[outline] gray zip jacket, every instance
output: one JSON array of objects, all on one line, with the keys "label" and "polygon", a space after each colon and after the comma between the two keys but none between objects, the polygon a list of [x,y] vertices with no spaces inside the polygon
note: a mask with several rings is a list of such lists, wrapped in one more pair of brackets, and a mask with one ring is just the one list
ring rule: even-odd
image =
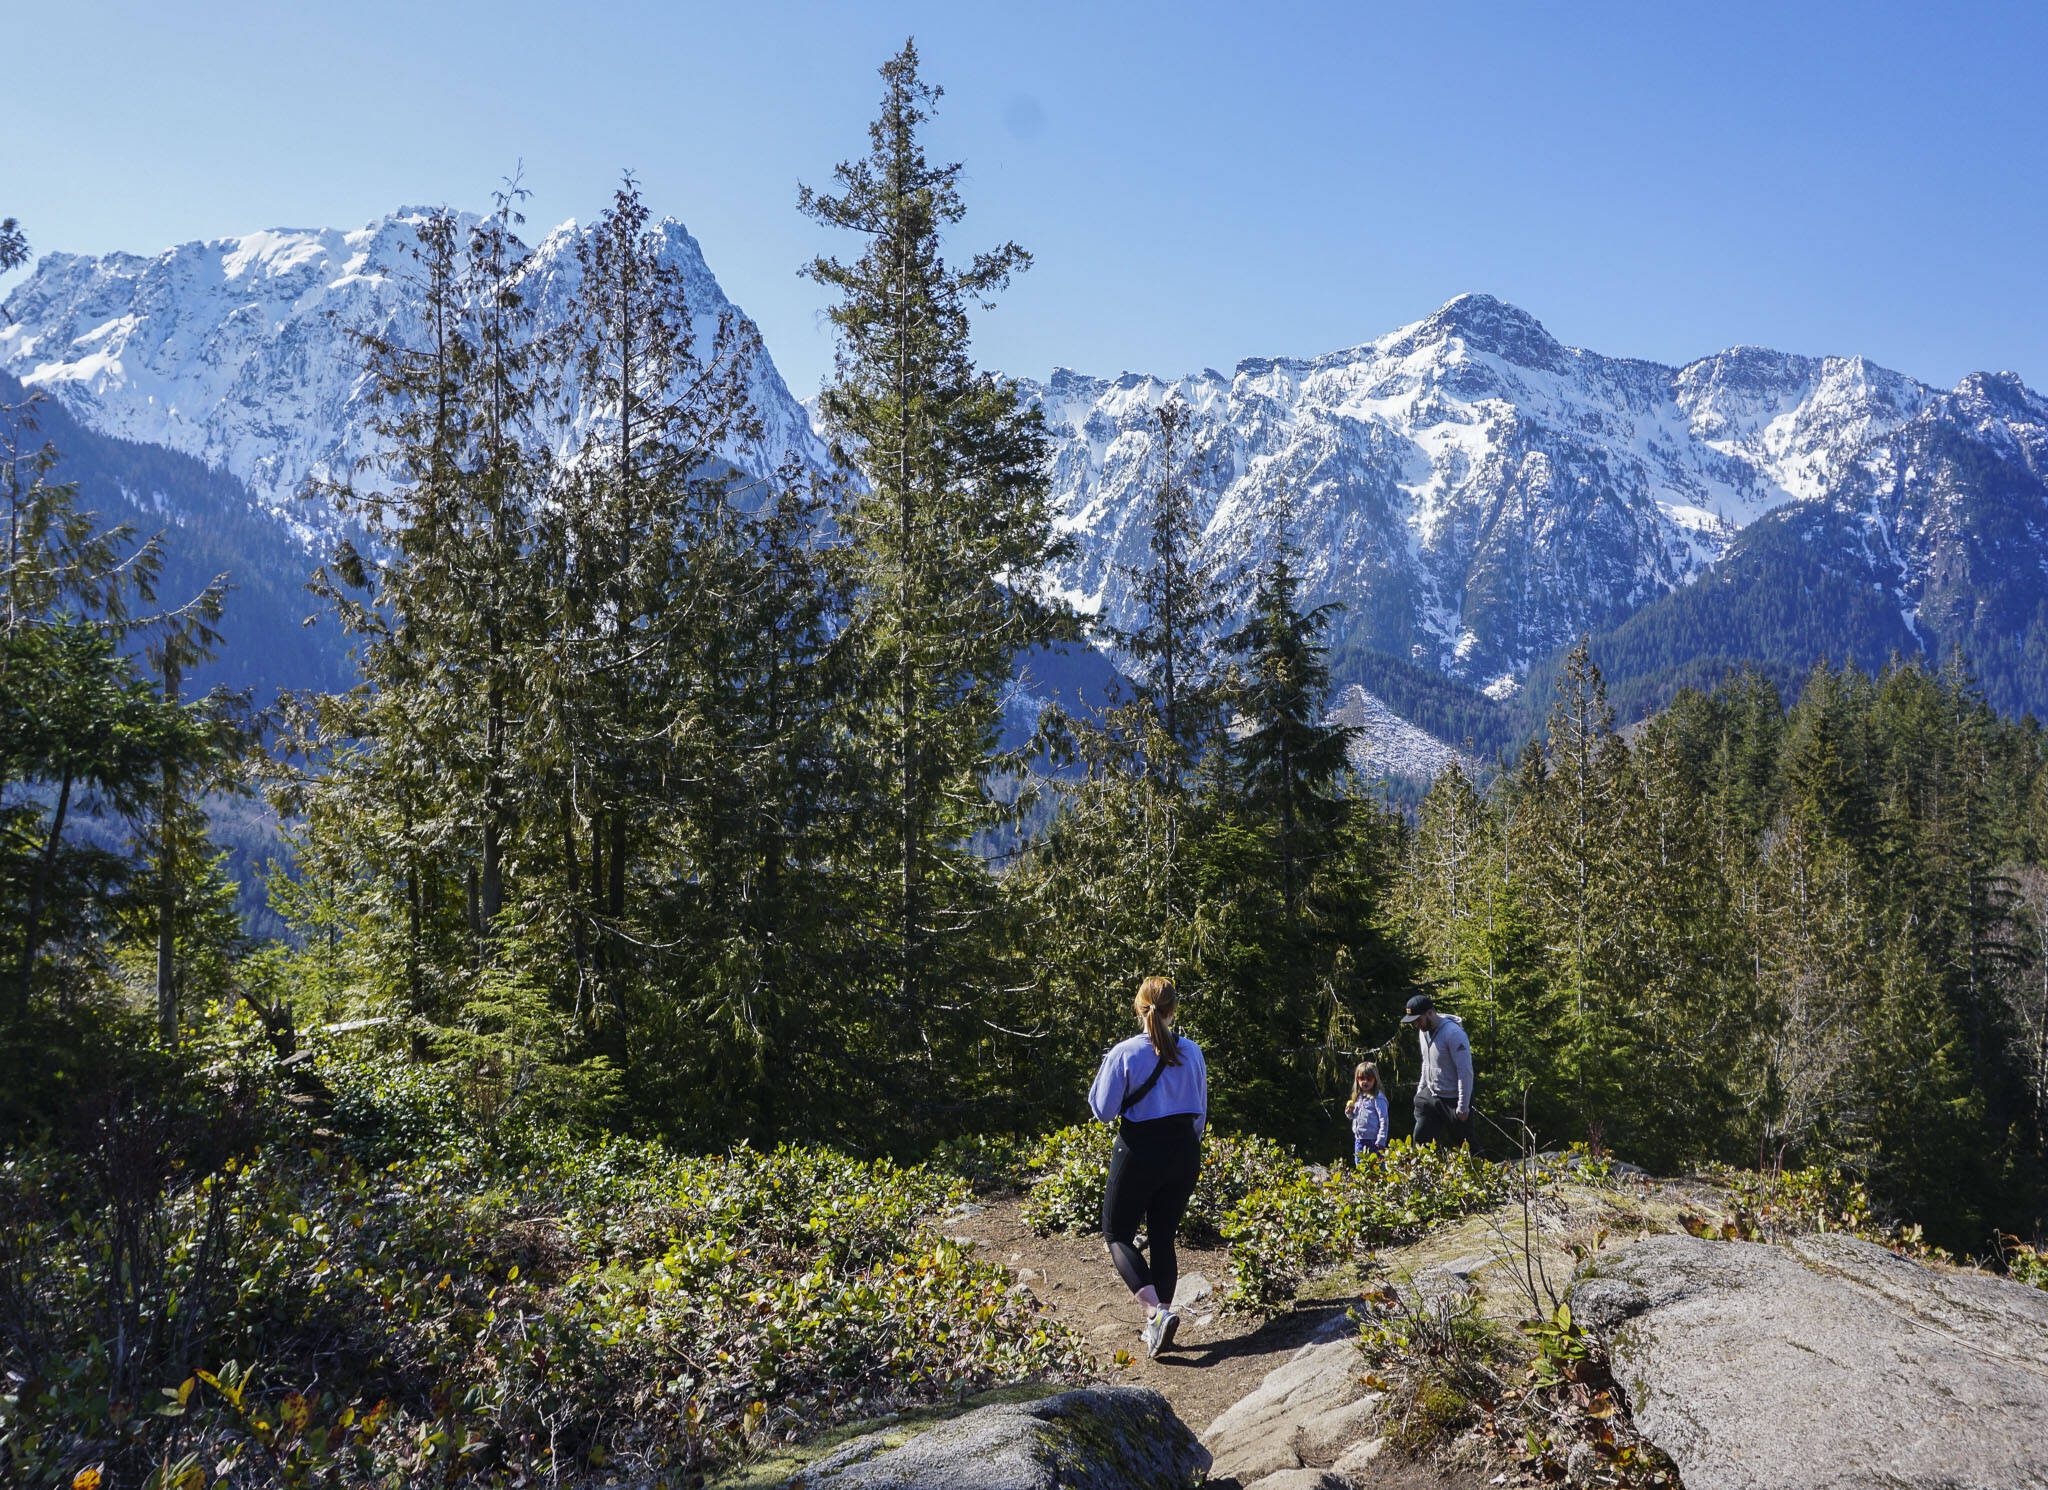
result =
[{"label": "gray zip jacket", "polygon": [[1473,1066],[1469,1041],[1460,1019],[1438,1012],[1439,1024],[1434,1032],[1418,1031],[1423,1065],[1417,1095],[1427,1094],[1448,1105],[1454,1111],[1470,1111],[1474,1086]]}]

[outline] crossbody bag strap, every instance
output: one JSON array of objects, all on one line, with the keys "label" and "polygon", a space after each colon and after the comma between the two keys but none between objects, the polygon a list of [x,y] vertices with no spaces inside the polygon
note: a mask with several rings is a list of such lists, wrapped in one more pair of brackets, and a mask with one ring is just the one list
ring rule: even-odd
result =
[{"label": "crossbody bag strap", "polygon": [[1118,1115],[1120,1119],[1149,1093],[1158,1082],[1167,1064],[1165,1056],[1162,1052],[1153,1070],[1148,1077],[1138,1088],[1126,1095],[1119,1109]]}]

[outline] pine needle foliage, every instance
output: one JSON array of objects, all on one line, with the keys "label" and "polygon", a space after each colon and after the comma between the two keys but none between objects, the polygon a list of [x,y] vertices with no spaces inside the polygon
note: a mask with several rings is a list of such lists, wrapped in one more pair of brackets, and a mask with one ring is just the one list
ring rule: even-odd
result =
[{"label": "pine needle foliage", "polygon": [[838,458],[858,472],[835,509],[852,602],[847,635],[862,668],[856,729],[873,767],[864,789],[875,831],[886,836],[892,862],[867,929],[888,969],[886,1024],[900,1033],[904,1056],[931,1063],[950,1042],[988,1034],[954,993],[988,984],[988,937],[997,920],[991,884],[967,851],[970,838],[1000,821],[1002,807],[990,788],[1003,691],[1019,652],[1070,633],[1070,622],[1031,586],[1060,550],[1049,519],[1046,435],[1040,417],[1010,382],[974,367],[970,319],[1031,262],[1025,250],[1009,242],[960,261],[947,259],[944,238],[965,216],[958,163],[938,164],[927,155],[922,135],[942,91],[922,79],[914,41],[881,68],[884,93],[865,156],[839,164],[830,190],[801,189],[800,208],[813,220],[861,239],[857,258],[818,257],[804,271],[837,297],[826,313],[839,338],[834,375],[818,404]]}]

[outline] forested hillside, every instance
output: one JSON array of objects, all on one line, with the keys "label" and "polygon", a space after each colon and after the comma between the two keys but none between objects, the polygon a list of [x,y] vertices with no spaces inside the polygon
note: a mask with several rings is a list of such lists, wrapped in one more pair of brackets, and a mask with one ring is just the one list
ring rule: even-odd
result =
[{"label": "forested hillside", "polygon": [[56,399],[36,399],[15,377],[0,371],[0,448],[24,459],[45,445],[57,458],[44,480],[76,487],[76,506],[104,527],[127,523],[140,535],[163,534],[160,592],[166,600],[185,601],[225,576],[229,601],[220,621],[222,642],[215,655],[197,667],[190,683],[249,691],[265,706],[280,688],[336,690],[351,682],[345,642],[305,589],[314,552],[283,518],[263,507],[237,479],[192,457],[158,445],[113,438],[82,424]]},{"label": "forested hillside", "polygon": [[1616,1149],[1669,1169],[1708,1154],[1759,1165],[1819,1153],[1868,1177],[1879,1194],[1953,1245],[1986,1228],[2039,1226],[2048,1068],[2048,984],[2043,983],[2043,816],[2048,800],[2040,728],[2001,721],[1959,671],[1814,669],[1789,707],[1767,677],[1740,670],[1707,693],[1689,689],[1624,740],[1583,647],[1569,659],[1554,694],[1547,734],[1483,795],[1460,772],[1445,773],[1422,803],[1399,893],[1429,974],[1465,1014],[1476,1044],[1493,1052],[1498,1094],[1544,1132],[1597,1128]]}]

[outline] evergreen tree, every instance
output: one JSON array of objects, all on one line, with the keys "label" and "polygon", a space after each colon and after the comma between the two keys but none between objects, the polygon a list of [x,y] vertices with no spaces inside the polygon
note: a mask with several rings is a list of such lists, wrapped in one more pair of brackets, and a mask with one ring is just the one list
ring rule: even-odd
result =
[{"label": "evergreen tree", "polygon": [[[0,274],[5,274],[28,262],[31,254],[24,234],[17,219],[8,217],[0,220]],[[0,315],[6,315],[4,308],[0,308]]]},{"label": "evergreen tree", "polygon": [[[213,785],[238,752],[240,736],[221,696],[186,704],[178,697],[177,670],[205,648],[222,605],[219,582],[174,612],[154,610],[163,557],[159,539],[139,540],[125,524],[105,527],[78,506],[75,486],[50,480],[57,452],[37,441],[33,401],[0,409],[0,500],[5,502],[6,548],[0,559],[0,875],[15,1021],[26,1018],[37,990],[52,987],[66,1000],[104,973],[122,909],[140,879],[158,913],[160,1027],[166,1039],[174,1035],[176,907],[217,869],[199,808],[178,789]],[[145,858],[79,838],[78,818],[91,809],[137,827]],[[136,665],[138,644],[154,655],[164,675],[163,691],[153,690]],[[182,859],[164,852],[173,836],[187,850]]]},{"label": "evergreen tree", "polygon": [[671,1052],[655,1069],[677,1117],[707,1135],[733,1131],[767,1142],[797,1131],[844,1137],[861,1132],[884,1099],[882,1053],[857,996],[863,986],[865,950],[851,933],[861,901],[859,875],[874,850],[864,836],[846,753],[851,666],[841,630],[845,603],[805,474],[791,465],[782,472],[775,499],[731,525],[720,569],[735,578],[723,624],[706,633],[695,687],[678,705],[678,731],[702,746],[689,751],[687,792],[675,813],[675,844],[686,871],[671,883],[663,920],[677,939]]},{"label": "evergreen tree", "polygon": [[630,175],[579,251],[581,281],[572,312],[572,395],[586,416],[584,443],[557,483],[553,520],[544,549],[555,618],[547,680],[560,728],[553,777],[565,870],[581,901],[573,914],[579,985],[595,974],[609,1006],[622,1012],[649,947],[674,940],[655,902],[675,870],[677,804],[699,809],[709,802],[706,758],[724,750],[715,717],[707,719],[705,656],[731,628],[743,583],[732,501],[735,478],[720,451],[760,435],[748,379],[761,350],[754,329],[728,310],[702,335],[680,270],[671,260]]},{"label": "evergreen tree", "polygon": [[1237,665],[1231,700],[1236,716],[1233,750],[1239,809],[1269,835],[1283,914],[1291,924],[1298,918],[1307,882],[1332,847],[1348,811],[1338,780],[1346,770],[1354,729],[1325,721],[1330,679],[1323,637],[1337,608],[1332,604],[1301,610],[1294,541],[1283,509],[1273,556],[1258,578],[1248,622],[1226,643]]},{"label": "evergreen tree", "polygon": [[466,229],[451,211],[431,213],[418,228],[417,342],[384,330],[359,330],[383,450],[373,464],[381,486],[348,479],[325,492],[374,539],[374,561],[346,542],[314,579],[359,643],[365,690],[323,702],[307,720],[317,748],[339,751],[308,790],[347,802],[336,820],[384,835],[374,858],[390,864],[404,889],[404,963],[415,1008],[425,999],[434,910],[460,915],[471,972],[485,959],[507,901],[505,867],[523,824],[515,721],[532,721],[527,645],[542,629],[531,523],[545,485],[548,453],[541,425],[550,369],[521,283],[530,254],[517,237],[519,188],[500,192],[495,212]]},{"label": "evergreen tree", "polygon": [[1138,624],[1115,638],[1131,662],[1134,675],[1160,719],[1171,753],[1158,769],[1176,780],[1184,757],[1192,757],[1211,730],[1215,697],[1213,639],[1225,607],[1212,570],[1199,554],[1201,530],[1194,499],[1190,409],[1176,393],[1157,409],[1159,477],[1153,489],[1147,564],[1123,568],[1140,616]]},{"label": "evergreen tree", "polygon": [[1780,770],[1783,805],[1789,810],[1807,812],[1820,826],[1859,852],[1875,853],[1876,807],[1866,757],[1868,742],[1857,723],[1864,711],[1868,682],[1860,673],[1838,671],[1823,661],[1811,671],[1788,720]]},{"label": "evergreen tree", "polygon": [[988,778],[1004,686],[1018,652],[1063,634],[1063,619],[1027,585],[1058,553],[1049,520],[1045,433],[1039,415],[1022,403],[1013,384],[976,370],[969,354],[969,307],[986,304],[1030,258],[1009,242],[959,265],[944,258],[941,235],[964,217],[957,165],[929,161],[920,134],[941,92],[920,79],[916,46],[908,44],[881,69],[885,91],[866,157],[837,167],[834,193],[802,189],[800,206],[816,222],[860,235],[866,246],[858,259],[817,258],[806,273],[839,297],[828,312],[839,338],[835,377],[819,404],[838,453],[866,478],[836,514],[855,598],[849,633],[866,667],[860,726],[889,771],[871,782],[875,825],[888,834],[894,865],[884,907],[872,930],[893,966],[891,1024],[929,1057],[940,1021],[935,992],[963,979],[991,905],[986,877],[966,856],[967,840],[999,817]]},{"label": "evergreen tree", "polygon": [[1506,875],[1489,876],[1478,887],[1465,915],[1451,926],[1443,977],[1448,1003],[1461,1015],[1475,1047],[1475,1060],[1484,1060],[1480,1105],[1505,1126],[1526,1124],[1533,1134],[1548,1138],[1581,1128],[1556,1064],[1560,1000],[1550,984],[1540,931],[1521,884]]},{"label": "evergreen tree", "polygon": [[1633,790],[1627,746],[1616,736],[1600,673],[1582,638],[1557,680],[1540,775],[1530,777],[1526,872],[1534,903],[1550,947],[1556,988],[1563,1001],[1559,1075],[1582,1122],[1594,1121],[1617,1104],[1625,1063],[1618,1048],[1614,1022],[1626,991],[1616,986],[1616,950],[1626,930],[1625,876],[1619,839],[1627,802]]},{"label": "evergreen tree", "polygon": [[1707,798],[1694,775],[1676,720],[1662,715],[1647,726],[1630,752],[1631,771],[1618,827],[1617,934],[1603,1022],[1623,1074],[1616,1084],[1617,1106],[1606,1127],[1610,1140],[1641,1156],[1638,1162],[1669,1168],[1732,1152],[1733,1139],[1719,1115],[1727,1110],[1730,1075],[1742,1055],[1735,1013],[1741,1002],[1744,956],[1727,882],[1718,871]]},{"label": "evergreen tree", "polygon": [[[177,1037],[187,969],[181,966],[180,948],[208,959],[218,993],[221,962],[234,936],[224,943],[218,911],[223,878],[207,832],[204,802],[208,795],[245,790],[242,770],[253,743],[253,733],[239,716],[246,700],[218,693],[204,700],[191,723],[212,722],[216,736],[210,749],[171,749],[158,766],[159,787],[154,813],[145,820],[140,838],[153,888],[154,989],[159,1037],[168,1044]],[[184,678],[198,665],[212,658],[220,643],[219,622],[225,606],[225,576],[177,612],[160,620],[146,653],[157,673],[160,698],[171,711],[180,710]]]},{"label": "evergreen tree", "polygon": [[1499,850],[1487,805],[1459,763],[1454,760],[1435,777],[1419,808],[1415,833],[1411,839],[1406,881],[1408,917],[1416,940],[1438,973],[1447,969],[1464,926],[1475,914],[1488,887],[1486,882],[1498,875]]}]

